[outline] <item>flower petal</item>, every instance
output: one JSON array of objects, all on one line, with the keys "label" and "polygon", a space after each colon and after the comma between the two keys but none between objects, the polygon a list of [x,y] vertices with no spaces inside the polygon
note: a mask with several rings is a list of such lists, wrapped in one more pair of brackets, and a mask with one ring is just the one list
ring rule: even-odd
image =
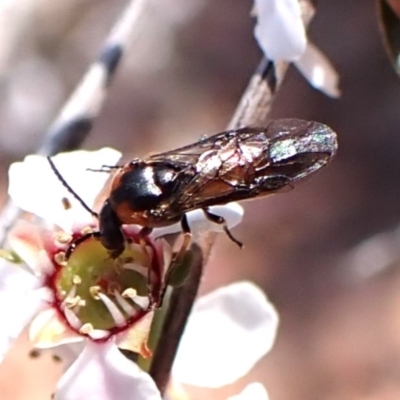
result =
[{"label": "flower petal", "polygon": [[128,351],[139,353],[146,347],[153,318],[154,312],[149,312],[136,323],[129,329],[123,333],[119,335],[118,340],[118,347],[121,349],[130,350]]},{"label": "flower petal", "polygon": [[302,21],[300,6],[298,0],[255,0],[255,7],[258,18],[254,33],[259,45],[267,58],[273,60],[278,60],[293,61],[299,58],[305,49],[307,40],[304,25]]},{"label": "flower petal", "polygon": [[19,335],[23,329],[30,321],[38,311],[46,306],[40,290],[24,290],[24,288],[16,286],[13,291],[11,287],[0,291],[0,321],[2,321],[2,328],[0,331],[0,362],[3,360],[4,356],[13,342]]},{"label": "flower petal", "polygon": [[15,292],[15,294],[23,292],[28,292],[40,286],[40,280],[27,271],[23,269],[22,265],[10,263],[0,258],[0,293],[5,293],[6,291]]},{"label": "flower petal", "polygon": [[82,340],[79,342],[71,343],[67,343],[56,347],[52,349],[52,353],[56,355],[60,359],[63,361],[64,371],[68,368],[75,362],[79,355],[83,350],[85,346],[86,342]]},{"label": "flower petal", "polygon": [[13,250],[26,264],[37,277],[42,277],[47,273],[52,272],[54,267],[46,251],[44,250],[46,238],[50,233],[38,227],[38,225],[28,221],[18,220],[9,233],[8,238],[8,243]]},{"label": "flower petal", "polygon": [[261,383],[255,382],[246,386],[244,390],[239,394],[235,396],[230,397],[226,400],[269,400],[269,397],[267,392],[265,388]]},{"label": "flower petal", "polygon": [[34,346],[40,348],[50,348],[61,344],[78,342],[82,340],[82,337],[77,334],[68,327],[65,321],[61,320],[55,308],[48,308],[38,314],[32,322],[29,331],[29,337]]},{"label": "flower petal", "polygon": [[76,361],[67,371],[58,383],[58,388],[55,395],[55,400],[88,400],[86,399],[119,400],[161,400],[161,396],[155,384],[147,373],[143,372],[137,365],[125,358],[112,341],[108,341],[104,343],[96,343],[88,341],[87,345]]},{"label": "flower petal", "polygon": [[[244,211],[242,207],[237,202],[233,202],[225,205],[215,206],[209,207],[209,211],[214,214],[223,217],[227,223],[228,228],[231,229],[240,223],[243,217]],[[191,231],[194,236],[201,231],[208,231],[223,232],[223,226],[215,223],[206,218],[202,210],[199,209],[191,211],[186,214]],[[159,237],[168,234],[180,232],[182,231],[180,222],[166,227],[154,229],[153,233],[154,237]]]},{"label": "flower petal", "polygon": [[219,289],[201,298],[195,303],[192,315],[190,317],[180,345],[173,369],[175,379],[192,385],[217,388],[232,383],[247,373],[259,359],[263,357],[271,348],[275,339],[278,322],[278,316],[273,306],[259,288],[250,282],[239,282]]},{"label": "flower petal", "polygon": [[[36,155],[30,155],[22,162],[13,163],[9,170],[9,188],[8,192],[12,199],[19,207],[63,228],[69,231],[74,221],[90,221],[90,215],[75,198],[62,184],[50,167],[48,160],[44,157]],[[103,165],[114,165],[119,159],[121,155],[118,151],[110,148],[104,148],[98,151],[79,151],[57,154],[52,159],[63,178],[83,200],[89,207],[93,205],[95,198],[104,185],[109,175],[107,173],[87,171],[88,168],[99,169]],[[68,199],[72,207],[67,211],[63,203],[64,198]]]},{"label": "flower petal", "polygon": [[332,98],[338,98],[340,95],[340,91],[338,87],[339,78],[338,74],[330,62],[322,52],[312,44],[308,43],[307,47],[304,53],[295,63],[297,68],[313,87],[321,91]]}]

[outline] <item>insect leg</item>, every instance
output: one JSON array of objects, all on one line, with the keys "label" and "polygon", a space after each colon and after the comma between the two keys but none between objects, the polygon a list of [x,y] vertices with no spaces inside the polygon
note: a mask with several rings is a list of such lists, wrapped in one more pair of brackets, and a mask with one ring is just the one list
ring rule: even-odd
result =
[{"label": "insect leg", "polygon": [[146,245],[146,241],[145,238],[149,235],[150,235],[153,229],[153,228],[144,226],[146,227],[142,227],[140,231],[139,232],[139,243],[142,248],[142,251],[149,256]]},{"label": "insect leg", "polygon": [[153,228],[145,226],[144,227],[143,226],[139,232],[139,236],[142,240],[143,239],[147,236],[150,235],[153,229]]},{"label": "insect leg", "polygon": [[[150,259],[151,258],[148,250],[146,244],[147,244],[146,239],[147,236],[151,234],[153,228],[145,226],[144,225],[139,232],[139,243],[144,254],[146,254],[149,258]],[[150,303],[153,301],[152,288],[152,269],[148,267],[147,281],[147,285]]]},{"label": "insect leg", "polygon": [[180,251],[184,253],[187,249],[189,247],[192,235],[190,229],[187,218],[186,214],[183,214],[183,216],[181,220],[181,226],[183,231],[184,239],[183,244]]},{"label": "insect leg", "polygon": [[181,225],[183,233],[183,242],[179,250],[175,256],[173,261],[175,265],[179,265],[183,260],[185,253],[187,250],[190,244],[192,235],[191,233],[186,214],[183,214],[181,221]]},{"label": "insect leg", "polygon": [[228,228],[226,222],[226,220],[221,216],[216,215],[212,213],[207,209],[209,208],[204,208],[202,209],[207,219],[214,223],[221,225],[222,225],[225,232],[229,238],[229,239],[235,243],[241,248],[243,247],[243,243],[236,239],[232,234]]}]

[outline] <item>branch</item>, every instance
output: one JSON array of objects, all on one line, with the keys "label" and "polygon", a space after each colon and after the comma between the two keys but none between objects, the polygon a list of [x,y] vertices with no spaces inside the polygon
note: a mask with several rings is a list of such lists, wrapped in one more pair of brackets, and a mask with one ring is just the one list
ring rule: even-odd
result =
[{"label": "branch", "polygon": [[[201,275],[207,262],[217,235],[209,231],[199,243],[200,247],[192,247],[191,251],[200,249],[200,254],[193,258],[190,268],[194,271],[189,276],[187,281],[182,288],[174,289],[168,311],[153,358],[150,373],[161,393],[163,395],[167,384],[172,366],[182,334],[195,299],[193,295],[197,293],[201,280]],[[261,126],[265,124],[274,98],[282,83],[289,65],[285,62],[274,62],[263,58],[251,79],[240,100],[227,129],[236,129],[245,125]],[[315,10],[307,0],[300,0],[305,24],[308,25]]]},{"label": "branch", "polygon": [[[147,0],[131,0],[112,29],[98,57],[91,65],[86,73],[45,134],[42,145],[37,149],[37,154],[46,155],[53,155],[60,152],[78,149],[90,133],[94,122],[102,110],[110,83],[116,72],[128,43],[137,32],[134,28],[142,14]],[[21,210],[9,200],[0,216],[0,246],[4,246],[7,232],[21,215]]]}]

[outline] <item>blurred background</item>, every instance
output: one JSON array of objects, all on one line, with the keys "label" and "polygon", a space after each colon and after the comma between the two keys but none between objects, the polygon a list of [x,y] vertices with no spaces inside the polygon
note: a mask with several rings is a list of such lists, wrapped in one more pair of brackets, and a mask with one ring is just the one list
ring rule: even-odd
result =
[{"label": "blurred background", "polygon": [[[320,0],[308,36],[333,63],[341,77],[341,99],[333,100],[312,89],[292,66],[274,104],[271,118],[301,118],[324,122],[338,132],[340,144],[338,156],[330,166],[312,180],[290,192],[244,204],[246,218],[233,232],[246,245],[241,251],[223,235],[219,237],[208,266],[201,290],[205,293],[224,284],[243,279],[255,281],[264,289],[280,313],[281,322],[276,345],[245,379],[225,388],[211,391],[189,388],[194,399],[224,399],[242,389],[247,382],[260,381],[267,387],[272,400],[399,400],[400,394],[400,229],[400,82],[390,64],[381,42],[375,0],[334,1]],[[254,21],[250,16],[252,0],[169,0],[161,2],[153,1],[142,23],[140,35],[132,45],[112,86],[104,109],[84,147],[88,149],[111,146],[124,151],[126,158],[143,156],[152,151],[162,151],[196,141],[202,135],[224,130],[249,79],[262,56],[252,35]],[[49,2],[44,0],[3,0],[0,6],[0,178],[2,203],[6,202],[7,172],[8,165],[34,151],[44,132],[99,50],[106,35],[127,1],[75,0]],[[0,396],[2,400],[49,399],[62,366],[48,355],[37,358],[27,357],[30,349],[23,336],[0,367]]]}]

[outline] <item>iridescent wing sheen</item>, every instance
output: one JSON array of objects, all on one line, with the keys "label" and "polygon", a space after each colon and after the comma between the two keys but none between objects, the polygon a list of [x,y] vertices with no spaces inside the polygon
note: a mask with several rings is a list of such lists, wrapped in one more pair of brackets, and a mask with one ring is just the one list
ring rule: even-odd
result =
[{"label": "iridescent wing sheen", "polygon": [[271,121],[267,128],[259,128],[247,127],[236,130],[228,131],[200,140],[196,143],[167,152],[151,156],[148,161],[169,162],[183,166],[181,178],[185,182],[170,200],[166,207],[184,212],[194,209],[271,194],[285,187],[292,187],[296,183],[327,164],[336,152],[337,148],[336,134],[324,124],[293,119]]}]

